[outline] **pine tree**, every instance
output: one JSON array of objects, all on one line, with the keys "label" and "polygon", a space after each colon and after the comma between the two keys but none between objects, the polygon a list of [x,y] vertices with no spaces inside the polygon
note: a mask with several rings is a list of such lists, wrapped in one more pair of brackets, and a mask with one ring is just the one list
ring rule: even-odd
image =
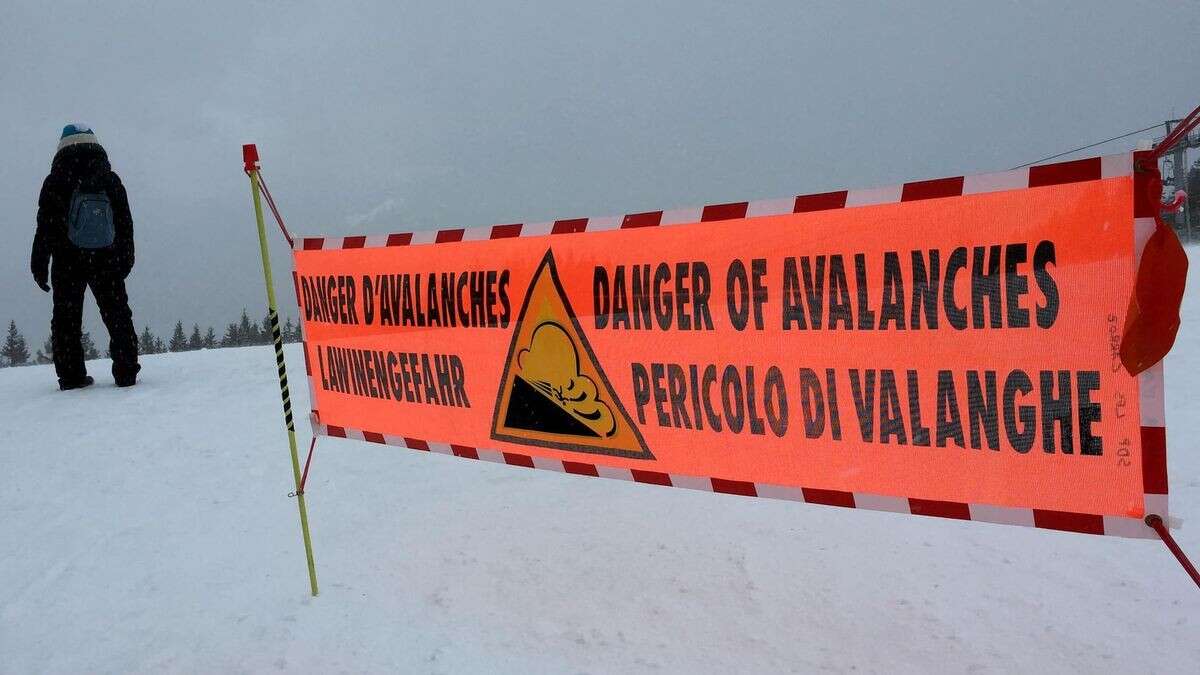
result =
[{"label": "pine tree", "polygon": [[230,323],[227,327],[225,333],[221,339],[220,346],[224,348],[239,346],[242,340],[238,324],[234,323]]},{"label": "pine tree", "polygon": [[167,353],[167,346],[161,339],[156,336],[154,339],[155,345],[154,343],[155,353]]},{"label": "pine tree", "polygon": [[238,346],[259,344],[260,334],[257,324],[250,321],[247,311],[244,309],[238,326],[239,338]]},{"label": "pine tree", "polygon": [[10,324],[6,340],[2,349],[0,347],[0,356],[3,356],[8,366],[22,366],[28,363],[30,355],[24,338],[18,330],[15,324],[15,320],[10,320]]},{"label": "pine tree", "polygon": [[269,312],[263,319],[261,326],[261,330],[259,344],[273,344],[274,340],[272,329],[271,330],[270,316]]},{"label": "pine tree", "polygon": [[89,332],[83,331],[81,338],[81,345],[85,360],[94,360],[100,358],[100,354],[96,346],[91,337]]},{"label": "pine tree", "polygon": [[217,343],[214,330],[212,326],[209,326],[202,343],[203,348],[208,349],[216,349]]},{"label": "pine tree", "polygon": [[178,320],[174,329],[168,346],[169,352],[180,352],[187,350],[187,339],[183,327],[182,320]]},{"label": "pine tree", "polygon": [[299,327],[293,323],[289,315],[282,329],[282,335],[284,343],[294,343],[300,341]]},{"label": "pine tree", "polygon": [[48,364],[53,363],[53,352],[52,339],[47,337],[42,349],[37,351],[35,359],[36,363],[41,364]]},{"label": "pine tree", "polygon": [[151,331],[150,327],[147,325],[139,337],[138,346],[139,353],[148,355],[158,353],[156,347],[157,339]]},{"label": "pine tree", "polygon": [[203,346],[203,340],[201,336],[198,324],[194,324],[193,329],[187,343],[187,350],[192,351],[201,349]]}]

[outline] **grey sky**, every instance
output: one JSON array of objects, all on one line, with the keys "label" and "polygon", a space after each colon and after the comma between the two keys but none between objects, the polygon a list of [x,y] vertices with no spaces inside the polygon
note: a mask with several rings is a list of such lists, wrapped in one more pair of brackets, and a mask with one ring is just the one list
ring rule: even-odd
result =
[{"label": "grey sky", "polygon": [[[258,142],[266,176],[292,229],[302,233],[350,234],[592,216],[802,193],[1000,169],[1183,114],[1200,101],[1200,4],[1193,2],[735,2],[314,3],[281,5],[239,2],[47,3],[6,0],[0,11],[0,221],[7,243],[0,258],[0,321],[15,318],[35,348],[48,334],[49,297],[36,288],[27,269],[38,192],[64,122],[92,124],[129,191],[139,259],[129,284],[136,323],[164,336],[177,318],[220,328],[245,306],[257,318],[266,310],[246,178],[240,168],[240,143]],[[285,248],[276,244],[273,257],[281,278],[291,266]],[[89,299],[88,324],[103,347],[107,340]],[[294,314],[293,294],[283,285],[284,312]],[[1092,152],[1112,152],[1133,147],[1131,139]]]}]

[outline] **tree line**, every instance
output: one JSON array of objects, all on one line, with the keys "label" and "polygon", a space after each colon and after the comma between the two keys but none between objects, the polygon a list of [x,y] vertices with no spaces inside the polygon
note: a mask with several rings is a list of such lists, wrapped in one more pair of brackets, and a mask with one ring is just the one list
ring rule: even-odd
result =
[{"label": "tree line", "polygon": [[[165,341],[154,333],[147,324],[138,336],[138,350],[140,355],[272,344],[273,338],[268,315],[260,323],[251,319],[244,308],[239,321],[228,323],[220,337],[211,325],[203,333],[199,324],[193,323],[190,333],[186,332],[182,319],[177,321],[170,337]],[[6,337],[0,349],[0,367],[53,363],[53,350],[51,338],[47,338],[41,349],[31,354],[26,340],[18,328],[14,320],[10,320]],[[301,329],[289,316],[280,328],[281,338],[286,343],[301,342]],[[82,335],[82,344],[85,360],[101,359],[102,354],[86,330]]]}]

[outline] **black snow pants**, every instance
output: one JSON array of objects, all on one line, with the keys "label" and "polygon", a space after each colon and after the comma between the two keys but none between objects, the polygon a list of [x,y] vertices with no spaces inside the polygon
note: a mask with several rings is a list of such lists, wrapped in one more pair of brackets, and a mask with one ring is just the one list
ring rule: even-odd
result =
[{"label": "black snow pants", "polygon": [[110,349],[113,377],[119,382],[135,377],[140,368],[138,364],[137,338],[123,276],[104,265],[96,264],[85,256],[78,260],[64,261],[54,258],[51,274],[53,305],[51,333],[54,364],[60,383],[76,383],[87,374],[81,340],[82,313],[85,288],[90,288],[110,337]]}]

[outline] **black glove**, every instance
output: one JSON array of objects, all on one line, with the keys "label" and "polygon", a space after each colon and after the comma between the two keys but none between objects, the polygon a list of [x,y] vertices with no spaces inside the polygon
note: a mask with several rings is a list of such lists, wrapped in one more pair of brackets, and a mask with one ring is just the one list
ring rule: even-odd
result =
[{"label": "black glove", "polygon": [[44,274],[35,274],[34,278],[36,283],[43,291],[48,293],[51,292],[51,287],[48,283],[47,276]]}]

